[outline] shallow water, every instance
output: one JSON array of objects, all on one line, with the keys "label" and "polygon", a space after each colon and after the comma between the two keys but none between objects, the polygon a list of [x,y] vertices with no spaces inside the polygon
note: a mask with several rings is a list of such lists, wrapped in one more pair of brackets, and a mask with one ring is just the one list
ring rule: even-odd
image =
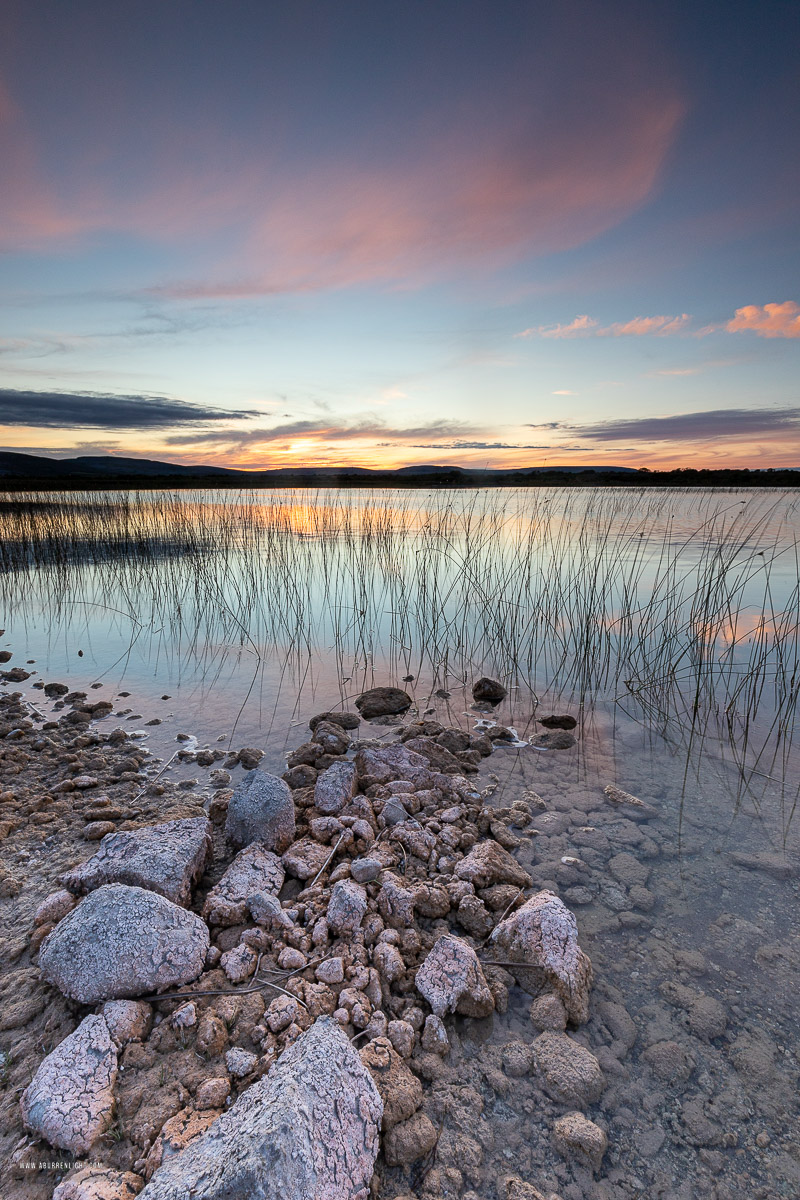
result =
[{"label": "shallow water", "polygon": [[[480,1200],[502,1197],[501,1172],[512,1170],[569,1200],[585,1197],[786,1197],[800,1194],[796,1041],[799,950],[794,920],[800,759],[793,741],[798,687],[798,493],[523,489],[518,491],[199,494],[37,498],[37,505],[0,504],[2,621],[15,665],[74,686],[104,685],[89,695],[114,699],[120,720],[145,729],[152,751],[167,757],[179,732],[266,750],[265,765],[280,772],[314,712],[344,704],[372,683],[399,683],[411,692],[416,710],[468,729],[476,724],[468,685],[484,672],[504,679],[510,694],[495,715],[527,740],[543,712],[570,711],[579,719],[577,748],[563,753],[500,747],[481,770],[497,776],[492,802],[503,806],[532,788],[564,820],[564,830],[527,832],[517,854],[539,883],[554,882],[577,914],[582,943],[595,964],[596,1000],[623,1004],[636,1025],[636,1042],[623,1053],[597,1008],[584,1036],[595,1052],[605,1046],[609,1088],[590,1114],[608,1129],[610,1145],[599,1183],[560,1166],[529,1080],[511,1079],[503,1092],[502,1050],[511,1038],[532,1036],[528,997],[514,989],[506,1016],[465,1024],[451,1059],[458,1085],[478,1093],[484,1114],[468,1128],[451,1080],[441,1082],[440,1170],[450,1161]],[[612,781],[658,808],[659,818],[641,825],[618,819],[601,792]],[[635,903],[609,863],[627,853],[643,868],[653,907]],[[726,1028],[708,1037],[692,1014],[692,1002],[706,996],[723,1006]],[[658,1045],[677,1045],[681,1078],[658,1075]],[[388,1197],[414,1189],[416,1178],[397,1172],[386,1180]],[[464,1131],[480,1148],[475,1166],[464,1167]],[[36,673],[19,686],[36,702]]]}]

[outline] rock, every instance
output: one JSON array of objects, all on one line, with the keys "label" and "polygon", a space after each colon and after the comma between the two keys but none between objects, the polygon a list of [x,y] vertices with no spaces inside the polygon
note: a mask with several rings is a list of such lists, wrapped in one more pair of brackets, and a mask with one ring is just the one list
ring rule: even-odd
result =
[{"label": "rock", "polygon": [[464,774],[464,765],[449,750],[437,741],[427,737],[409,738],[405,743],[409,751],[417,753],[424,757],[428,762],[432,769],[449,774]]},{"label": "rock", "polygon": [[383,877],[381,889],[377,897],[379,912],[388,926],[399,929],[406,929],[413,925],[414,916],[415,894],[403,886],[398,877],[387,871]]},{"label": "rock", "polygon": [[796,872],[794,866],[783,854],[767,852],[749,853],[734,851],[728,855],[731,862],[736,865],[746,869],[766,874],[778,880],[784,880],[792,878]]},{"label": "rock", "polygon": [[546,993],[537,997],[530,1006],[530,1018],[535,1027],[541,1031],[548,1030],[564,1031],[567,1024],[567,1015],[564,1007],[559,997],[550,993]]},{"label": "rock", "polygon": [[537,722],[546,728],[552,729],[573,730],[577,725],[577,721],[575,717],[565,714],[553,714],[541,718],[537,718]]},{"label": "rock", "polygon": [[658,815],[657,809],[615,785],[609,784],[603,790],[604,794],[614,807],[618,808],[627,816],[639,821],[653,818]]},{"label": "rock", "polygon": [[627,887],[638,886],[642,887],[647,883],[650,873],[650,868],[628,852],[622,852],[612,857],[608,863],[608,870],[615,879]]},{"label": "rock", "polygon": [[506,1176],[503,1180],[505,1200],[560,1200],[553,1192],[547,1197],[533,1185],[523,1180],[518,1176]]},{"label": "rock", "polygon": [[235,846],[246,846],[255,841],[263,844],[266,849],[282,852],[290,845],[295,836],[295,810],[290,789],[284,780],[261,770],[254,770],[237,785],[229,802],[224,833]]},{"label": "rock", "polygon": [[494,921],[482,901],[475,895],[466,895],[459,903],[457,913],[458,922],[470,935],[481,941],[489,935],[494,926]]},{"label": "rock", "polygon": [[85,840],[96,841],[100,841],[106,837],[116,832],[116,826],[113,821],[107,820],[97,820],[89,822],[85,825],[82,831],[82,836]]},{"label": "rock", "polygon": [[62,876],[61,883],[73,893],[87,893],[105,884],[123,884],[156,892],[177,904],[187,906],[191,900],[191,889],[203,873],[211,853],[211,824],[205,816],[171,821],[130,831],[115,831],[104,836],[99,851],[85,863]]},{"label": "rock", "polygon": [[97,1004],[109,999],[130,998],[194,980],[202,972],[210,942],[207,927],[199,917],[154,892],[119,884],[103,885],[85,897],[75,909],[57,925],[40,949],[39,964],[43,978],[67,996],[83,1004]]},{"label": "rock", "polygon": [[114,1103],[113,1090],[117,1074],[117,1053],[103,1017],[90,1015],[44,1059],[20,1101],[25,1127],[41,1136],[52,1145],[80,1155],[86,1154],[111,1123]]},{"label": "rock", "polygon": [[650,1066],[659,1079],[670,1084],[685,1082],[690,1076],[695,1067],[694,1059],[678,1044],[673,1041],[666,1040],[652,1044],[643,1052],[642,1057]]},{"label": "rock", "polygon": [[345,712],[323,712],[312,717],[309,722],[309,728],[313,733],[320,722],[326,722],[336,724],[347,730],[356,729],[360,723],[360,717],[356,714],[344,711]]},{"label": "rock", "polygon": [[226,1027],[220,1017],[211,1009],[205,1009],[201,1015],[195,1041],[195,1048],[198,1054],[206,1055],[209,1059],[217,1057],[223,1052],[228,1042],[228,1037]]},{"label": "rock", "polygon": [[405,974],[406,969],[404,960],[396,946],[386,943],[380,943],[374,947],[373,956],[373,962],[381,977],[391,984],[402,978]]},{"label": "rock", "polygon": [[283,909],[277,896],[271,893],[257,892],[249,896],[248,905],[253,919],[257,924],[274,931],[290,930],[294,926],[291,918]]},{"label": "rock", "polygon": [[597,1060],[593,1054],[565,1034],[553,1031],[545,1031],[532,1042],[533,1062],[536,1071],[551,1098],[561,1103],[582,1107],[597,1101],[605,1088],[605,1078]]},{"label": "rock", "polygon": [[342,957],[332,957],[324,960],[315,968],[315,977],[321,982],[328,984],[341,983],[344,979],[344,963]]},{"label": "rock", "polygon": [[389,1129],[383,1140],[383,1150],[387,1167],[400,1166],[424,1157],[432,1151],[438,1139],[438,1133],[430,1118],[418,1111],[405,1121],[401,1122]]},{"label": "rock", "polygon": [[235,1047],[227,1051],[225,1058],[226,1067],[232,1076],[241,1079],[246,1077],[254,1072],[258,1064],[258,1055],[239,1047]]},{"label": "rock", "polygon": [[208,894],[202,912],[203,918],[212,926],[230,926],[244,923],[247,917],[248,900],[256,894],[277,895],[285,881],[285,872],[280,859],[261,843],[253,842],[237,855],[223,876]]},{"label": "rock", "polygon": [[507,695],[507,690],[500,682],[487,677],[480,677],[473,685],[472,689],[473,699],[481,701],[487,701],[498,703],[504,699]]},{"label": "rock", "polygon": [[221,955],[220,964],[228,980],[233,984],[241,983],[253,975],[257,964],[257,954],[247,944],[239,944]]},{"label": "rock", "polygon": [[54,1190],[52,1200],[133,1200],[140,1191],[144,1183],[140,1175],[128,1171],[124,1172],[105,1167],[92,1166],[83,1168],[65,1178]]},{"label": "rock", "polygon": [[508,883],[520,888],[532,887],[533,880],[510,853],[493,840],[489,839],[477,843],[456,867],[456,876],[471,883],[477,888],[485,888],[498,883]]},{"label": "rock", "polygon": [[378,878],[382,869],[382,865],[379,860],[367,857],[355,859],[351,863],[351,875],[354,880],[359,883],[364,884],[372,882]]},{"label": "rock", "polygon": [[408,750],[401,743],[377,748],[360,748],[354,758],[359,779],[363,784],[365,780],[378,784],[385,784],[398,780],[407,780],[413,784],[418,778],[427,783],[430,773],[430,764],[423,756]]},{"label": "rock", "polygon": [[363,719],[369,719],[381,716],[398,714],[406,711],[412,705],[412,698],[406,691],[393,687],[376,687],[366,691],[356,698],[355,705]]},{"label": "rock", "polygon": [[281,861],[287,873],[303,880],[313,879],[321,870],[330,856],[331,849],[309,838],[303,838],[294,843],[283,855]]},{"label": "rock", "polygon": [[422,1103],[423,1093],[421,1082],[408,1068],[392,1046],[388,1038],[380,1037],[367,1044],[360,1052],[361,1061],[370,1073],[383,1103],[382,1129],[386,1131],[412,1115]]},{"label": "rock", "polygon": [[530,744],[536,748],[548,750],[564,750],[574,747],[577,743],[577,739],[570,732],[563,730],[550,730],[546,732],[535,734],[530,740]]},{"label": "rock", "polygon": [[415,1041],[415,1031],[412,1025],[404,1020],[392,1020],[388,1022],[386,1033],[395,1050],[403,1058],[410,1058],[413,1052]]},{"label": "rock", "polygon": [[318,747],[317,756],[319,758],[325,755],[337,756],[345,754],[351,743],[351,739],[341,725],[329,722],[319,722],[314,731],[313,738],[314,744]]},{"label": "rock", "polygon": [[285,946],[278,956],[278,965],[280,969],[293,972],[303,970],[307,964],[307,956],[299,950],[290,946]]},{"label": "rock", "polygon": [[690,1029],[695,1035],[703,1040],[708,1041],[722,1036],[727,1026],[727,1013],[722,1004],[714,998],[704,994],[700,994],[688,1004],[687,1021]]},{"label": "rock", "polygon": [[329,928],[339,935],[352,934],[359,928],[367,909],[367,897],[365,888],[351,880],[341,880],[333,886],[326,914],[327,921]]},{"label": "rock", "polygon": [[296,998],[288,995],[280,995],[271,1002],[266,1011],[265,1021],[272,1033],[279,1033],[286,1029],[300,1017],[301,1010]]},{"label": "rock", "polygon": [[166,1162],[173,1159],[202,1135],[217,1118],[221,1114],[213,1109],[199,1112],[187,1108],[180,1111],[168,1119],[162,1127],[147,1156],[144,1172],[147,1179],[151,1178],[154,1172]]},{"label": "rock", "polygon": [[522,965],[512,969],[519,986],[533,995],[545,990],[555,990],[564,1005],[570,1020],[578,1025],[588,1020],[589,993],[592,982],[591,962],[578,945],[577,925],[574,916],[554,893],[545,890],[538,893],[496,927],[491,936],[492,943],[501,952],[498,956]]},{"label": "rock", "polygon": [[444,935],[438,939],[416,973],[415,982],[417,989],[429,1003],[435,1015],[442,1017],[448,1012],[457,1012],[464,1016],[485,1017],[494,1009],[494,1001],[475,951],[464,941],[451,935]]},{"label": "rock", "polygon": [[334,763],[319,775],[316,781],[314,793],[314,805],[321,814],[328,815],[335,815],[341,812],[352,799],[357,789],[357,780],[355,763],[348,761],[340,761]]},{"label": "rock", "polygon": [[34,925],[51,924],[57,923],[73,909],[77,902],[76,898],[69,890],[62,889],[49,894],[41,903],[36,910],[34,916]]},{"label": "rock", "polygon": [[144,1040],[150,1030],[153,1014],[151,1005],[140,1001],[120,999],[122,1000],[110,1000],[103,1004],[100,1014],[106,1022],[111,1037],[117,1047],[121,1048],[131,1042]]},{"label": "rock", "polygon": [[608,1145],[607,1137],[603,1130],[578,1112],[571,1112],[557,1119],[553,1128],[553,1141],[556,1149],[566,1160],[573,1160],[595,1171],[599,1171],[602,1159]]},{"label": "rock", "polygon": [[528,1075],[533,1064],[533,1052],[530,1044],[517,1040],[512,1040],[503,1048],[502,1055],[503,1069],[506,1075],[512,1078],[522,1078]]},{"label": "rock", "polygon": [[438,1015],[430,1014],[426,1017],[421,1037],[421,1043],[424,1050],[443,1056],[450,1052],[450,1044],[444,1023]]},{"label": "rock", "polygon": [[382,1104],[374,1083],[342,1030],[333,1019],[322,1017],[283,1053],[267,1075],[241,1094],[230,1110],[219,1117],[205,1134],[159,1169],[141,1194],[141,1200],[183,1200],[191,1193],[212,1200],[246,1197],[274,1200],[366,1200],[379,1146],[378,1128],[382,1117]]},{"label": "rock", "polygon": [[209,1078],[202,1081],[197,1088],[195,1096],[195,1106],[198,1110],[211,1109],[222,1109],[230,1094],[231,1089],[229,1079],[223,1076]]},{"label": "rock", "polygon": [[189,1002],[180,1006],[177,1010],[173,1012],[169,1018],[169,1023],[173,1029],[184,1029],[193,1028],[197,1023],[197,1010],[195,1002]]}]

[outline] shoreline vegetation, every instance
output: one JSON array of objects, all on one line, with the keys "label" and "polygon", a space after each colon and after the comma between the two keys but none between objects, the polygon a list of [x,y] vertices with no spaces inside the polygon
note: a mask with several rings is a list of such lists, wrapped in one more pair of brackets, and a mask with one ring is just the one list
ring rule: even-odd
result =
[{"label": "shoreline vegetation", "polygon": [[8,452],[0,454],[0,486],[4,492],[134,490],[216,488],[236,489],[303,488],[424,488],[471,489],[493,487],[641,487],[800,488],[800,468],[750,469],[745,468],[652,470],[623,467],[538,467],[507,469],[478,469],[430,465],[386,470],[348,467],[334,468],[286,468],[258,471],[203,466],[182,466],[153,460],[117,459],[90,456],[59,460]]},{"label": "shoreline vegetation", "polygon": [[[756,1197],[793,1195],[800,1169],[784,1148],[791,1141],[791,1078],[773,1067],[773,1040],[754,1026],[728,968],[721,974],[664,923],[677,851],[669,805],[627,793],[601,772],[576,787],[543,778],[541,796],[501,765],[521,742],[502,721],[506,688],[484,677],[473,684],[471,712],[462,728],[425,718],[401,687],[371,687],[349,711],[321,712],[310,718],[308,739],[289,753],[282,778],[262,770],[259,748],[224,751],[179,733],[174,758],[203,777],[177,781],[144,745],[141,731],[112,727],[112,702],[40,680],[41,705],[12,690],[0,693],[3,866],[0,905],[16,915],[1,955],[4,1142],[10,1161],[4,1193],[11,1200],[178,1199],[189,1193],[210,1200],[260,1187],[266,1200],[321,1194],[340,1200],[497,1196],[504,1200],[611,1200],[634,1195],[643,1175],[665,1196],[733,1196],[727,1181]],[[529,744],[559,770],[575,750],[583,730],[572,715],[541,713]],[[794,871],[786,856],[740,852],[729,857],[744,879],[774,888]],[[647,1136],[632,1128],[632,1106],[647,1112]],[[759,1078],[756,1119],[742,1098]],[[726,924],[715,933],[726,962]]]}]

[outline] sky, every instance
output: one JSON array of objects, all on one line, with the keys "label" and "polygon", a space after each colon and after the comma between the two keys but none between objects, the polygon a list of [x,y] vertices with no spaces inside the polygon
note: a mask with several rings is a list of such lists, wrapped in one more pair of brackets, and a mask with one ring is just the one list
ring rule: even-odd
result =
[{"label": "sky", "polygon": [[793,0],[671,2],[466,0],[290,0],[168,0],[4,0],[0,25],[0,447],[58,457],[107,454],[252,467],[447,464],[481,467],[569,465],[800,467],[800,322],[798,113],[800,6]]}]

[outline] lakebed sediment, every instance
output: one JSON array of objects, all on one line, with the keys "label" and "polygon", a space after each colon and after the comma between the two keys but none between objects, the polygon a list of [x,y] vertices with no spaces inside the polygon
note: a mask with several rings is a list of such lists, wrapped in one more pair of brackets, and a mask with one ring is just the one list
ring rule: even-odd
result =
[{"label": "lakebed sediment", "polygon": [[[659,1197],[793,1196],[800,1185],[793,995],[799,957],[789,906],[796,893],[793,856],[756,841],[725,847],[710,861],[705,832],[682,821],[668,780],[660,788],[634,768],[624,777],[601,742],[576,771],[576,747],[524,752],[503,731],[500,706],[494,740],[486,735],[486,713],[474,712],[458,727],[406,711],[344,729],[335,719],[315,724],[287,767],[296,829],[280,856],[284,877],[273,901],[211,920],[221,910],[219,887],[238,851],[225,829],[236,786],[260,767],[257,747],[234,753],[177,742],[194,778],[175,781],[129,731],[116,729],[112,709],[89,694],[67,693],[58,712],[30,709],[30,696],[6,692],[0,700],[3,875],[0,890],[10,929],[1,960],[5,1195],[47,1199],[65,1173],[26,1167],[70,1157],[24,1129],[18,1100],[48,1054],[102,1007],[69,1000],[42,979],[37,952],[70,912],[36,910],[112,834],[173,822],[208,820],[212,848],[189,901],[192,912],[209,917],[210,948],[200,977],[169,989],[181,998],[144,1001],[141,1029],[120,1049],[109,1120],[91,1147],[90,1159],[117,1173],[132,1194],[261,1079],[317,1018],[331,1014],[348,1035],[394,1107],[383,1127],[373,1195],[519,1199],[554,1193],[566,1200]],[[543,981],[543,997],[521,991],[510,959],[491,942],[494,929],[545,890],[576,915],[580,944],[595,967],[587,1022],[568,1024],[563,998]],[[475,951],[492,1003],[478,986],[469,1015],[441,1012],[419,990],[417,974],[442,938],[453,938]],[[317,805],[317,780],[357,763],[350,797]],[[616,782],[646,802],[640,810],[603,793]],[[386,745],[398,748],[395,761],[375,759]],[[409,781],[398,766],[410,763],[420,774]]]}]

